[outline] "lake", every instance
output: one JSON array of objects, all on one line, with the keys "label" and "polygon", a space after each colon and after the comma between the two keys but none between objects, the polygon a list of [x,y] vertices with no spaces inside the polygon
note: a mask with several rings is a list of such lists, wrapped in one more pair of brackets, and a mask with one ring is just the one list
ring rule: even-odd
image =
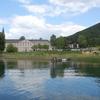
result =
[{"label": "lake", "polygon": [[57,63],[53,63],[50,61],[38,61],[26,59],[17,59],[19,60],[13,59],[2,59],[4,60],[0,60],[0,100],[100,100],[100,62],[99,64],[93,63],[75,62]]}]

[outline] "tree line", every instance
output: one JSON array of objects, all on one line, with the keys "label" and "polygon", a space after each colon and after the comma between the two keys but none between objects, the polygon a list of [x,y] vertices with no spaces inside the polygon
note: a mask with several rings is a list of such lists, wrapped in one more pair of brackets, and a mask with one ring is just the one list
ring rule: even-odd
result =
[{"label": "tree line", "polygon": [[57,38],[56,35],[53,34],[50,38],[50,42],[52,47],[54,48],[52,49],[67,49],[68,47],[68,46],[67,42],[66,37],[63,37],[61,36]]}]

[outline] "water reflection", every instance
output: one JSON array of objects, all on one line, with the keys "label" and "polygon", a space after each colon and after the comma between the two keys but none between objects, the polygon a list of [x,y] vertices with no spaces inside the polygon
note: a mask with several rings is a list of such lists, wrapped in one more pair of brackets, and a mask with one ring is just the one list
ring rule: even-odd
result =
[{"label": "water reflection", "polygon": [[5,64],[3,60],[0,60],[0,77],[3,77],[5,72]]},{"label": "water reflection", "polygon": [[30,60],[24,59],[25,60],[20,59],[22,60],[7,60],[5,61],[7,64],[8,69],[20,69],[18,70],[27,69],[39,69],[48,68],[49,62],[37,61]]},{"label": "water reflection", "polygon": [[16,60],[7,60],[9,61],[5,60],[6,65],[7,63],[7,68],[10,69],[16,69],[18,67],[17,62]]},{"label": "water reflection", "polygon": [[[58,63],[52,63],[49,61],[45,62],[41,61],[35,61],[29,60],[25,59],[27,60],[9,60],[5,61],[7,64],[8,69],[19,69],[23,74],[24,72],[24,70],[29,69],[31,70],[36,69],[42,70],[44,69],[48,69],[50,70],[50,74],[51,78],[62,77],[64,77],[66,75],[86,76],[99,77],[100,77],[100,65],[98,64],[90,64],[79,62],[75,63],[77,62]],[[4,71],[4,63],[1,59],[0,65],[1,63],[2,68],[1,66],[1,71],[3,71],[2,74]]]},{"label": "water reflection", "polygon": [[67,66],[68,68],[67,64],[61,63],[52,63],[52,66],[50,68],[50,74],[51,78],[56,78],[58,76],[59,77],[63,77],[64,75],[64,71]]},{"label": "water reflection", "polygon": [[8,100],[9,97],[10,99],[11,100],[91,100],[94,96],[94,99],[93,100],[99,100],[100,96],[99,97],[100,89],[100,65],[98,64],[89,64],[78,62],[57,63],[52,63],[49,61],[37,61],[26,59],[17,60],[13,60],[9,59],[11,60],[0,60],[0,76],[4,76],[0,81],[0,100]]},{"label": "water reflection", "polygon": [[71,68],[72,66],[73,68],[75,71],[75,72],[80,74],[81,75],[86,76],[99,77],[100,77],[100,65],[98,64],[91,64],[79,62],[77,63],[73,62],[75,63],[72,62],[71,64]]},{"label": "water reflection", "polygon": [[83,63],[81,63],[77,62],[79,63],[73,62],[69,62],[67,63],[52,63],[52,66],[50,68],[50,72],[51,78],[56,78],[57,76],[60,77],[64,77],[64,72],[67,76],[69,75],[73,75],[76,76],[74,75],[79,76],[89,76],[96,77],[100,77],[100,65],[89,64]]}]

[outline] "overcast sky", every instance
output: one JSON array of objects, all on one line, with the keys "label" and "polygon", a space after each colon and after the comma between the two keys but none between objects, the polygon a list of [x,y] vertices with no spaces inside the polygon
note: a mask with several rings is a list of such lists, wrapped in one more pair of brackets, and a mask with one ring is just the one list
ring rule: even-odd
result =
[{"label": "overcast sky", "polygon": [[100,22],[100,0],[0,0],[0,29],[2,32],[2,27],[4,27],[5,28],[6,38],[18,38],[23,35],[28,39],[39,39],[40,37],[44,39],[49,39],[52,34],[54,34],[57,36],[68,36],[73,34],[90,26]]}]

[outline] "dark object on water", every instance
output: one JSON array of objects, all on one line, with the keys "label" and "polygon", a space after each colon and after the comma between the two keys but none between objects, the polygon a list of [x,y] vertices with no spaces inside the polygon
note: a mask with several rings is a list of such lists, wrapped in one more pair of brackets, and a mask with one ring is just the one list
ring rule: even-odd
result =
[{"label": "dark object on water", "polygon": [[60,58],[54,57],[50,60],[53,62],[66,62],[72,60],[69,58]]}]

